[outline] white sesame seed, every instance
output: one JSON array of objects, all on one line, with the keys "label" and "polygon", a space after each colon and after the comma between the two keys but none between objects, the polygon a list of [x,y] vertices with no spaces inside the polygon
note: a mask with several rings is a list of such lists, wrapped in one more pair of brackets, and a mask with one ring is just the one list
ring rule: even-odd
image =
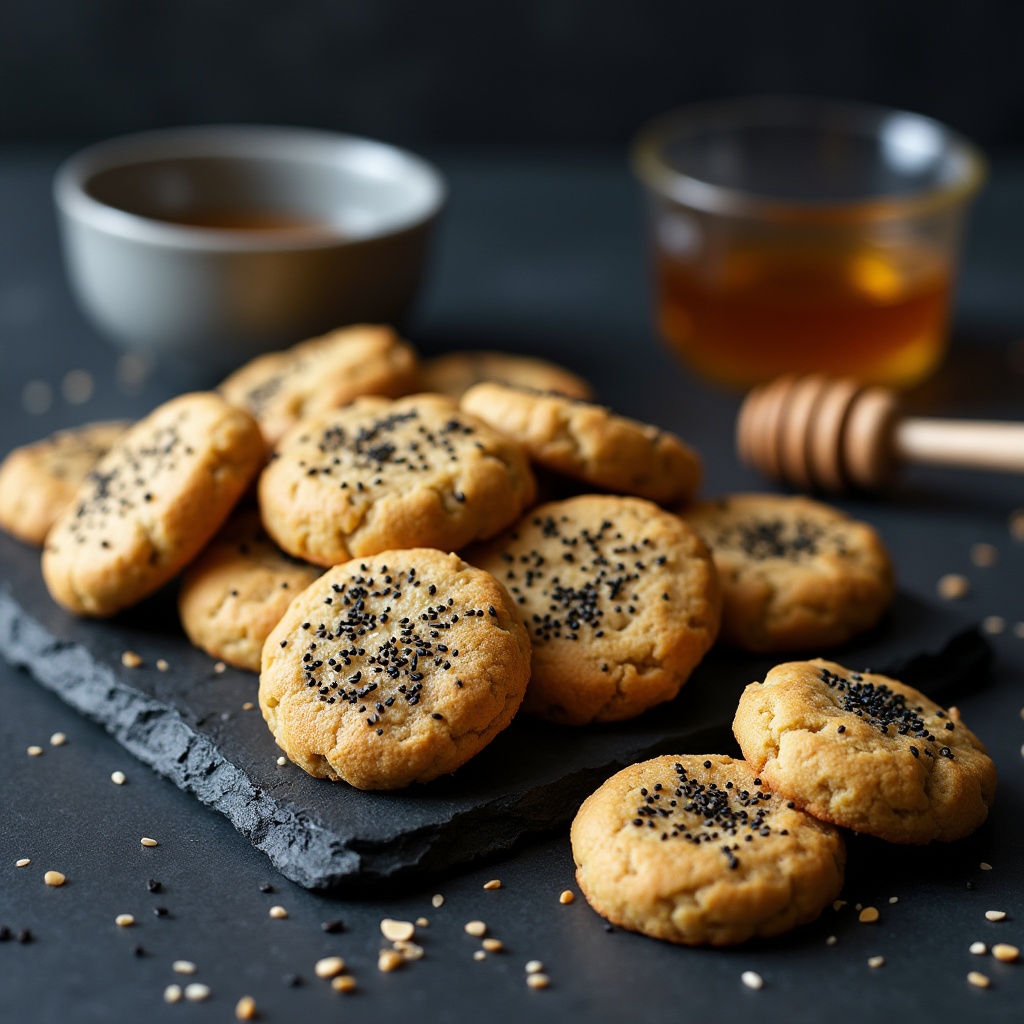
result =
[{"label": "white sesame seed", "polygon": [[182,987],[176,984],[171,984],[166,987],[163,994],[163,998],[166,1003],[171,1004],[178,1003],[182,998]]},{"label": "white sesame seed", "polygon": [[124,785],[127,780],[125,774],[120,771],[114,771],[110,777],[111,781],[116,785]]},{"label": "white sesame seed", "polygon": [[349,975],[334,977],[331,982],[331,986],[334,991],[345,993],[352,993],[356,988],[357,984],[355,978]]},{"label": "white sesame seed", "polygon": [[431,901],[432,905],[435,909],[440,907],[444,904],[445,900],[443,895],[439,894],[432,895]]},{"label": "white sesame seed", "polygon": [[1006,911],[992,910],[987,910],[985,914],[986,919],[991,922],[999,922],[1005,920],[1007,916]]},{"label": "white sesame seed", "polygon": [[560,904],[565,905],[573,903],[575,899],[575,894],[569,890],[565,890],[560,894],[559,899]]},{"label": "white sesame seed", "polygon": [[974,566],[982,568],[989,568],[997,564],[999,555],[998,549],[992,545],[987,543],[976,543],[971,546],[970,551],[970,560]]},{"label": "white sesame seed", "polygon": [[184,987],[184,995],[187,1000],[193,1002],[202,1002],[209,998],[211,990],[207,985],[197,982],[193,982]]},{"label": "white sesame seed", "polygon": [[421,928],[425,928],[429,926],[429,919],[422,916],[417,918],[415,922],[416,926]]},{"label": "white sesame seed", "polygon": [[990,980],[986,975],[976,971],[970,971],[967,976],[967,980],[971,985],[982,988],[987,988],[991,985]]},{"label": "white sesame seed", "polygon": [[1005,943],[997,943],[992,948],[992,953],[993,957],[1002,962],[1016,962],[1020,956],[1020,952],[1019,948],[1013,945]]},{"label": "white sesame seed", "polygon": [[380,952],[378,959],[378,969],[382,972],[390,972],[395,970],[402,965],[404,961],[401,954],[391,949],[385,949]]},{"label": "white sesame seed", "polygon": [[394,949],[402,955],[403,959],[408,960],[417,960],[422,959],[425,954],[424,948],[413,942],[400,940],[393,943]]},{"label": "white sesame seed", "polygon": [[985,871],[989,871],[993,870],[992,865],[986,862],[981,862],[979,865],[980,870]]},{"label": "white sesame seed", "polygon": [[128,650],[122,653],[121,660],[123,666],[132,669],[140,667],[144,660],[134,651]]},{"label": "white sesame seed", "polygon": [[1005,631],[1007,623],[1004,617],[997,615],[991,615],[984,618],[982,624],[983,630],[990,635],[997,635],[1001,634]]},{"label": "white sesame seed", "polygon": [[482,941],[483,948],[488,952],[494,953],[503,951],[504,949],[503,943],[499,940],[495,938],[484,938]]},{"label": "white sesame seed", "polygon": [[947,600],[955,600],[965,597],[970,591],[970,584],[966,577],[955,573],[943,575],[938,581],[937,590],[940,597]]},{"label": "white sesame seed", "polygon": [[317,961],[314,968],[314,972],[318,978],[325,979],[332,978],[342,973],[345,969],[345,963],[344,959],[338,956],[330,956]]},{"label": "white sesame seed", "polygon": [[287,758],[284,755],[277,757],[276,762],[278,766],[285,766],[288,762]]},{"label": "white sesame seed", "polygon": [[157,841],[149,837],[142,837],[140,840],[141,845],[148,848],[152,848],[159,845]]},{"label": "white sesame seed", "polygon": [[385,918],[380,923],[380,930],[383,936],[390,941],[394,942],[399,941],[407,941],[413,938],[415,932],[415,928],[412,922],[396,920],[395,919]]},{"label": "white sesame seed", "polygon": [[161,672],[166,672],[170,668],[169,664],[167,660],[163,658],[159,658],[155,663],[157,670]]},{"label": "white sesame seed", "polygon": [[538,960],[529,960],[524,967],[527,974],[532,974],[541,972],[544,970],[544,966],[542,962]]},{"label": "white sesame seed", "polygon": [[120,927],[129,927],[135,925],[135,919],[133,915],[125,913],[126,914],[119,914],[115,919],[116,925]]},{"label": "white sesame seed", "polygon": [[741,973],[741,981],[745,987],[755,990],[760,990],[764,985],[764,981],[760,974],[756,972],[748,970]]},{"label": "white sesame seed", "polygon": [[66,876],[60,871],[50,870],[45,872],[43,881],[47,885],[53,887],[59,887],[65,884],[66,880]]},{"label": "white sesame seed", "polygon": [[66,735],[62,732],[56,732],[50,736],[50,744],[57,747],[65,745],[67,741]]},{"label": "white sesame seed", "polygon": [[495,890],[500,889],[502,885],[501,881],[497,879],[494,879],[487,882],[483,885],[483,890]]},{"label": "white sesame seed", "polygon": [[885,956],[877,955],[869,958],[867,962],[869,967],[874,969],[884,966],[885,962]]},{"label": "white sesame seed", "polygon": [[269,910],[269,917],[276,919],[283,919],[288,917],[288,913],[284,907],[280,905],[274,905]]},{"label": "white sesame seed", "polygon": [[894,896],[889,898],[888,902],[892,905],[897,904],[899,901],[899,897]]},{"label": "white sesame seed", "polygon": [[976,941],[969,946],[969,952],[974,955],[981,956],[988,954],[988,947],[984,942]]},{"label": "white sesame seed", "polygon": [[858,919],[860,923],[874,923],[878,921],[880,916],[879,911],[874,907],[865,907],[859,914]]},{"label": "white sesame seed", "polygon": [[172,970],[176,973],[187,975],[191,975],[197,972],[197,967],[195,963],[187,960],[175,960],[172,964]]},{"label": "white sesame seed", "polygon": [[829,935],[825,941],[827,946],[833,946],[837,944],[838,938],[834,935]]},{"label": "white sesame seed", "polygon": [[473,952],[473,959],[476,961],[481,961],[485,959],[487,955],[485,951],[481,949]]},{"label": "white sesame seed", "polygon": [[238,1000],[235,1009],[235,1016],[238,1021],[250,1021],[255,1019],[257,1011],[255,1000],[251,996],[245,995]]},{"label": "white sesame seed", "polygon": [[29,858],[21,858],[16,861],[15,864],[17,868],[21,868],[30,865],[31,861]]},{"label": "white sesame seed", "polygon": [[213,667],[213,671],[217,674],[222,674],[226,671],[227,665],[222,661],[217,661]]},{"label": "white sesame seed", "polygon": [[242,709],[245,711],[250,711],[255,709],[255,705],[252,701],[247,701],[242,704]]},{"label": "white sesame seed", "polygon": [[464,929],[467,934],[476,937],[482,937],[486,934],[487,928],[486,924],[482,921],[478,920],[471,920],[465,924]]},{"label": "white sesame seed", "polygon": [[43,748],[37,745],[32,745],[27,748],[27,754],[30,756],[36,757],[43,754]]},{"label": "white sesame seed", "polygon": [[527,976],[526,981],[527,985],[534,989],[542,989],[547,988],[550,984],[550,979],[546,974],[540,973],[532,973]]}]

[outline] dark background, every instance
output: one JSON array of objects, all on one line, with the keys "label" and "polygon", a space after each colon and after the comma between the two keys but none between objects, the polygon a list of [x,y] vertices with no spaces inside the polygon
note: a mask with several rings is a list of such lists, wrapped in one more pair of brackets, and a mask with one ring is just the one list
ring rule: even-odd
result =
[{"label": "dark background", "polygon": [[657,112],[688,101],[727,95],[784,92],[863,98],[930,114],[966,132],[991,151],[1024,146],[1024,4],[1018,0],[829,0],[799,3],[758,0],[439,0],[4,0],[0,5],[0,142],[83,142],[148,128],[200,122],[257,121],[341,129],[408,145],[622,149],[638,125]]}]

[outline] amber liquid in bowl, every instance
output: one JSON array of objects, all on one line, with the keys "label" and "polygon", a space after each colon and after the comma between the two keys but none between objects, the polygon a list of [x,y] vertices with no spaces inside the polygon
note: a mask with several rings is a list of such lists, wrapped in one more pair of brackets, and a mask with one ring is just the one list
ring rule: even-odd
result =
[{"label": "amber liquid in bowl", "polygon": [[724,383],[744,387],[786,372],[824,372],[905,386],[926,377],[944,355],[951,286],[949,263],[929,251],[900,248],[898,253],[871,247],[829,249],[749,243],[730,246],[717,263],[706,258],[689,263],[662,251],[657,256],[658,317],[662,334],[698,372]]}]

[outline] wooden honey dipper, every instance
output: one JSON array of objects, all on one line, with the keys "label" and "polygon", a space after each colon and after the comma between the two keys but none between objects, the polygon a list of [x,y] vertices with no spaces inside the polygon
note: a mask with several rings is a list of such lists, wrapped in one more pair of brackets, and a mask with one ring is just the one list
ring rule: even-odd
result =
[{"label": "wooden honey dipper", "polygon": [[921,464],[1024,473],[1024,423],[903,417],[895,393],[883,387],[866,386],[850,378],[831,378],[818,374],[800,377],[789,374],[752,389],[744,401],[737,420],[736,443],[741,461],[800,490],[839,492],[852,488],[877,489],[889,482],[900,464]]}]

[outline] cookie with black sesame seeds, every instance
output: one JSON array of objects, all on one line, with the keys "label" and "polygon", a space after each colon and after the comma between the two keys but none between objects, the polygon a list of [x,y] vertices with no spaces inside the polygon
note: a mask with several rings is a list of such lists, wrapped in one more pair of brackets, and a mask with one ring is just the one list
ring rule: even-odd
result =
[{"label": "cookie with black sesame seeds", "polygon": [[698,455],[677,436],[644,423],[620,416],[601,406],[562,395],[493,383],[482,383],[468,390],[461,400],[461,407],[523,445],[536,463],[612,493],[642,497],[668,506],[689,501],[699,486],[702,468]]},{"label": "cookie with black sesame seeds", "polygon": [[660,939],[688,945],[733,945],[758,937],[771,937],[814,920],[842,890],[846,849],[838,830],[795,808],[764,785],[747,763],[722,755],[662,756],[628,767],[609,779],[583,803],[572,824],[571,841],[578,883],[592,908],[616,925]]},{"label": "cookie with black sesame seeds", "polygon": [[259,704],[278,745],[309,774],[347,782],[360,789],[396,789],[452,772],[485,747],[511,721],[523,698],[530,672],[530,639],[505,588],[489,574],[435,548],[379,552],[373,559],[354,560],[332,568],[297,597],[265,642],[259,691]]},{"label": "cookie with black sesame seeds", "polygon": [[467,559],[494,574],[508,588],[529,629],[533,646],[533,669],[523,708],[526,712],[558,723],[579,725],[628,719],[655,705],[673,699],[716,638],[720,613],[720,597],[716,570],[701,538],[677,517],[650,502],[635,498],[600,495],[586,495],[539,506],[525,515],[516,526],[492,542],[467,550]]},{"label": "cookie with black sesame seeds", "polygon": [[67,609],[81,615],[106,617],[134,604],[173,578],[194,558],[223,523],[264,462],[266,453],[259,429],[250,416],[211,392],[197,392],[173,398],[128,430],[89,473],[70,504],[48,533],[42,557],[43,576],[52,597]]},{"label": "cookie with black sesame seeds", "polygon": [[184,572],[178,596],[179,615],[183,627],[191,642],[215,658],[240,668],[259,673],[263,643],[294,598],[322,574],[322,569],[293,558],[280,550],[269,538],[262,526],[258,510],[250,508],[234,514],[202,553]]},{"label": "cookie with black sesame seeds", "polygon": [[681,510],[679,514],[701,535],[711,550],[721,578],[723,594],[722,640],[752,652],[815,651],[840,644],[876,625],[894,598],[894,574],[889,554],[877,531],[867,523],[855,520],[837,509],[812,499],[771,494],[736,494]]},{"label": "cookie with black sesame seeds", "polygon": [[40,441],[12,450],[0,465],[0,528],[29,544],[41,547],[49,530],[60,514],[70,503],[87,474],[131,424],[127,421],[104,421],[59,431]]},{"label": "cookie with black sesame seeds", "polygon": [[492,382],[556,393],[584,400],[593,400],[594,391],[587,381],[563,367],[542,359],[504,352],[483,350],[450,352],[424,362],[421,379],[422,390],[442,393],[458,399],[471,387],[482,382]]},{"label": "cookie with black sesame seeds", "polygon": [[534,499],[536,485],[526,456],[520,447],[473,416],[460,411],[455,401],[443,395],[421,394],[394,400],[368,397],[301,423],[282,439],[259,481],[259,502],[266,530],[285,551],[325,567],[392,548],[421,547],[455,550],[475,540],[490,537],[511,524]]},{"label": "cookie with black sesame seeds", "polygon": [[746,759],[774,792],[820,819],[896,843],[921,843],[956,840],[970,833],[985,820],[996,790],[996,770],[978,738],[964,725],[956,708],[945,710],[916,689],[882,675],[852,671],[831,661],[819,660],[778,664],[763,680],[745,687],[732,728]]},{"label": "cookie with black sesame seeds", "polygon": [[419,362],[415,350],[389,327],[381,325],[356,325],[299,343],[291,348],[258,356],[234,372],[220,384],[219,390],[227,400],[250,413],[258,422],[267,444],[273,446],[298,420],[337,408],[363,395],[397,397],[412,392],[418,388]]}]

